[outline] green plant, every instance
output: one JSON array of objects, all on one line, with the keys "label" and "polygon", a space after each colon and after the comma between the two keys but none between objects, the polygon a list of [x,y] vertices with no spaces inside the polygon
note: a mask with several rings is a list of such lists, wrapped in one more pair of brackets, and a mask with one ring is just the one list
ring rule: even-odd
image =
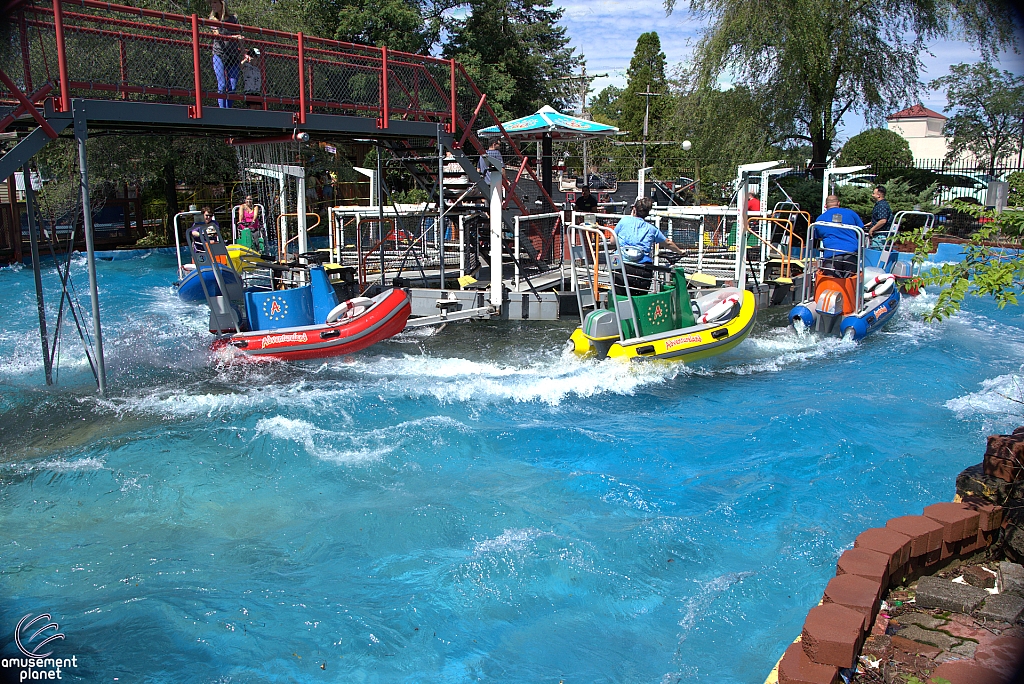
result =
[{"label": "green plant", "polygon": [[1015,171],[1006,178],[1009,185],[1008,206],[1015,207],[1024,207],[1024,171]]},{"label": "green plant", "polygon": [[414,188],[404,191],[396,191],[392,193],[390,199],[396,204],[415,204],[427,202],[429,197],[426,191],[420,188]]},{"label": "green plant", "polygon": [[[1014,255],[1006,253],[992,246],[991,241],[1010,235],[1020,235],[1024,229],[1024,211],[1008,210],[998,214],[982,207],[954,200],[952,208],[988,222],[971,236],[970,241],[964,245],[965,258],[961,262],[943,265],[939,268],[922,274],[921,278],[925,285],[937,285],[943,287],[932,310],[924,315],[925,321],[937,321],[951,316],[958,311],[968,294],[993,297],[999,308],[1018,303],[1018,298],[1024,291],[1024,256],[1019,252]],[[905,238],[915,246],[914,264],[918,266],[926,259],[931,246],[930,238],[919,229],[907,233]]]}]

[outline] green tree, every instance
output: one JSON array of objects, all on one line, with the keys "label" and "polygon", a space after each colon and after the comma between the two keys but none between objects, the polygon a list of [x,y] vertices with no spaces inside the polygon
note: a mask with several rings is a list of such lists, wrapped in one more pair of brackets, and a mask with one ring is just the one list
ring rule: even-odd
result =
[{"label": "green tree", "polygon": [[428,53],[437,39],[440,24],[437,20],[431,21],[425,13],[428,8],[414,0],[311,0],[304,11],[304,22],[316,34],[337,39],[342,41],[388,48],[413,53]]},{"label": "green tree", "polygon": [[[820,168],[827,162],[843,115],[850,111],[865,113],[877,121],[917,95],[920,84],[918,56],[926,41],[945,37],[968,38],[990,53],[1015,44],[1013,8],[1001,0],[976,0],[966,3],[955,0],[864,0],[854,3],[847,0],[790,0],[776,9],[758,0],[689,0],[692,13],[710,24],[695,49],[694,58],[701,84],[713,84],[722,74],[730,74],[776,107],[779,115],[799,122],[800,130],[793,137],[811,143],[811,163]],[[666,9],[671,12],[677,0],[665,0]]]},{"label": "green tree", "polygon": [[973,64],[962,63],[951,66],[949,74],[930,82],[930,88],[946,88],[948,106],[956,112],[945,123],[944,132],[952,138],[947,159],[954,160],[965,152],[970,152],[986,162],[991,173],[1000,158],[1019,149],[1024,119],[1024,77],[1016,76],[1005,70],[1000,72],[985,61]]},{"label": "green tree", "polygon": [[618,127],[622,114],[620,99],[624,89],[609,85],[600,91],[589,103],[589,107],[593,120]]},{"label": "green tree", "polygon": [[913,165],[913,155],[906,139],[894,132],[883,128],[871,128],[851,137],[842,148],[840,159],[842,165],[852,165],[873,164],[881,162],[890,165]]},{"label": "green tree", "polygon": [[678,140],[690,140],[693,148],[681,158],[699,168],[702,182],[705,186],[726,183],[735,178],[738,164],[780,158],[779,150],[773,147],[783,141],[773,135],[767,114],[760,102],[748,88],[740,86],[724,90],[706,86],[677,96],[674,110],[668,120],[669,137]]},{"label": "green tree", "polygon": [[[621,111],[618,124],[621,129],[628,132],[625,138],[630,141],[662,140],[666,129],[665,123],[672,109],[672,105],[666,73],[666,56],[661,50],[660,38],[656,32],[647,32],[639,36],[627,73],[627,86],[618,99],[618,106]],[[661,147],[646,148],[647,165],[655,167],[655,174],[663,172],[659,159],[664,151]]]},{"label": "green tree", "polygon": [[562,110],[572,97],[571,82],[566,79],[580,63],[580,59],[568,45],[569,41],[564,28],[557,23],[562,17],[562,9],[551,9],[553,0],[469,0],[469,17],[451,27],[450,39],[444,50],[444,56],[457,58],[488,98],[497,115],[503,118],[524,116],[547,104]]}]

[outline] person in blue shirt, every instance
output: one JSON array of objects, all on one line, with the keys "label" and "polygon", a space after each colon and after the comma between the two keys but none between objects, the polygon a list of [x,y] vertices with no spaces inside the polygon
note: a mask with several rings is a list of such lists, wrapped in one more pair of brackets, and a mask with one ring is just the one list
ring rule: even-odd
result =
[{"label": "person in blue shirt", "polygon": [[[823,257],[831,261],[833,270],[841,277],[849,277],[856,267],[859,245],[858,234],[854,230],[830,226],[816,225],[814,229],[815,236],[822,240]],[[815,221],[826,222],[856,226],[863,230],[864,226],[859,216],[851,209],[840,207],[839,196],[829,195],[826,199],[826,209]]]},{"label": "person in blue shirt", "polygon": [[683,251],[663,234],[658,228],[646,221],[653,204],[649,198],[638,198],[632,206],[631,215],[620,219],[613,232],[609,236],[610,247],[616,247],[623,260],[627,276],[630,282],[630,289],[633,295],[644,294],[650,290],[652,283],[653,248],[655,244],[660,244],[681,255]]},{"label": "person in blue shirt", "polygon": [[683,251],[671,241],[656,227],[645,220],[653,206],[649,198],[638,198],[632,206],[631,215],[623,218],[619,221],[610,237],[611,247],[618,247],[619,252],[625,261],[636,264],[653,264],[653,248],[655,244],[660,244],[681,255]]}]

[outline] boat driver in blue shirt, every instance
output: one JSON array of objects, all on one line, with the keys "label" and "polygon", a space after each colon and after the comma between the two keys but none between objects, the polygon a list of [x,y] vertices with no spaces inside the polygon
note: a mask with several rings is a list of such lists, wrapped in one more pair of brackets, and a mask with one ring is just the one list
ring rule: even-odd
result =
[{"label": "boat driver in blue shirt", "polygon": [[[857,231],[830,226],[817,225],[814,229],[815,236],[821,239],[824,259],[831,260],[832,268],[839,277],[850,277],[856,268],[859,244]],[[843,224],[855,226],[863,230],[864,226],[860,217],[851,209],[840,207],[838,195],[830,195],[826,197],[825,210],[815,221]]]},{"label": "boat driver in blue shirt", "polygon": [[625,265],[625,270],[631,281],[630,289],[636,294],[642,294],[650,289],[652,277],[653,249],[655,244],[660,244],[681,255],[684,251],[670,240],[656,227],[645,220],[653,207],[649,198],[638,198],[632,206],[631,215],[620,219],[613,232],[608,235],[611,248],[617,247]]},{"label": "boat driver in blue shirt", "polygon": [[611,247],[618,247],[619,252],[625,261],[635,264],[653,264],[653,245],[658,244],[664,245],[680,255],[684,252],[670,240],[656,227],[645,220],[653,206],[649,198],[638,198],[632,206],[631,215],[620,219],[610,237]]}]

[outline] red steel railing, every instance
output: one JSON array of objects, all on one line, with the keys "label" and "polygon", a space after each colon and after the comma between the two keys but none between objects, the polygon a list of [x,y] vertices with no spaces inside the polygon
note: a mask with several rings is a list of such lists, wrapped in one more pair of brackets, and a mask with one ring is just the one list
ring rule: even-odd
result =
[{"label": "red steel railing", "polygon": [[[84,98],[186,104],[191,117],[202,120],[205,109],[226,100],[233,106],[292,112],[296,125],[305,125],[307,113],[321,113],[376,117],[378,130],[385,131],[393,119],[439,122],[469,154],[484,154],[484,147],[473,132],[473,125],[501,124],[487,100],[457,61],[253,27],[92,0],[8,0],[2,11],[18,21],[21,54],[0,63],[0,131],[26,112],[40,121],[41,100],[52,96],[55,110],[68,112],[72,98]],[[251,54],[250,66],[259,76],[246,83],[239,66],[235,92],[219,92],[214,69],[214,40],[237,42],[239,56]],[[527,175],[542,185],[513,138],[502,129],[503,136]],[[509,197],[526,213],[509,182]],[[237,38],[216,35],[221,28],[241,36]]]}]

